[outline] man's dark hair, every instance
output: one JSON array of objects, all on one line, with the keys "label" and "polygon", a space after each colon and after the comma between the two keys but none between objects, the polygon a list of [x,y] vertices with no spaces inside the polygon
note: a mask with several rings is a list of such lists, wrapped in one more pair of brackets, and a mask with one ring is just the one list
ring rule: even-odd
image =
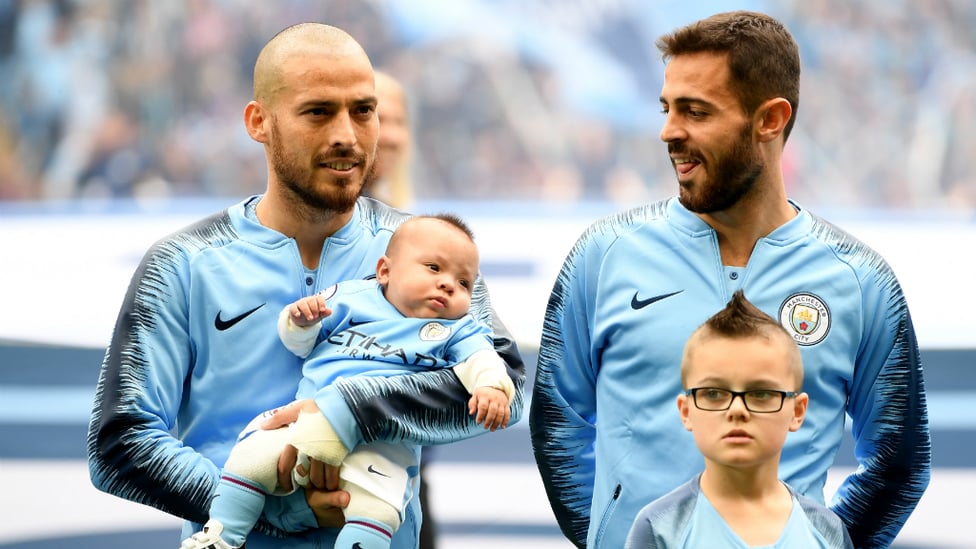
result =
[{"label": "man's dark hair", "polygon": [[766,100],[779,97],[785,98],[792,107],[792,114],[784,129],[784,143],[788,137],[794,124],[799,107],[800,63],[798,47],[789,31],[777,20],[765,14],[747,11],[735,11],[717,14],[682,27],[659,38],[655,43],[666,63],[676,56],[706,52],[726,54],[731,76],[730,85],[747,113],[751,113]]}]

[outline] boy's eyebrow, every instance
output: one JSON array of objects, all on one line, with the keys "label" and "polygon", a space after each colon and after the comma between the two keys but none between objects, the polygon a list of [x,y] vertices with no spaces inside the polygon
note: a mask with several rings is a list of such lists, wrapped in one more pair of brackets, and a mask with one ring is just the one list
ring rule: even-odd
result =
[{"label": "boy's eyebrow", "polygon": [[711,376],[699,380],[691,386],[698,387],[709,386],[720,387],[729,384],[724,378]]},{"label": "boy's eyebrow", "polygon": [[[781,385],[789,385],[789,383],[784,384],[781,381],[770,378],[751,379],[745,383],[743,390],[764,389],[781,389]],[[731,390],[731,383],[725,378],[717,376],[709,376],[698,381],[694,386],[697,387],[707,387],[726,388]]]}]

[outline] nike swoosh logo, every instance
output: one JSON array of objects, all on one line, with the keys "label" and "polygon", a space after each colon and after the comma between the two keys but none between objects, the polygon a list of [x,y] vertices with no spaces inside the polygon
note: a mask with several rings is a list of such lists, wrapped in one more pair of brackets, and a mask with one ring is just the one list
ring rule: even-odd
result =
[{"label": "nike swoosh logo", "polygon": [[382,476],[387,478],[391,478],[390,476],[383,473],[375,469],[372,464],[370,464],[367,469],[368,472]]},{"label": "nike swoosh logo", "polygon": [[352,549],[363,549],[362,545],[359,542],[355,542],[352,547]]},{"label": "nike swoosh logo", "polygon": [[369,321],[358,321],[352,318],[350,318],[349,323],[350,326],[357,326],[365,324],[371,322]]},{"label": "nike swoosh logo", "polygon": [[631,307],[635,310],[639,310],[647,306],[659,301],[683,292],[683,289],[675,292],[664,294],[641,300],[638,298],[639,292],[635,292],[631,302]]},{"label": "nike swoosh logo", "polygon": [[227,330],[247,317],[265,305],[263,302],[262,304],[235,317],[225,320],[221,318],[221,311],[218,311],[214,321],[215,328],[219,331]]}]

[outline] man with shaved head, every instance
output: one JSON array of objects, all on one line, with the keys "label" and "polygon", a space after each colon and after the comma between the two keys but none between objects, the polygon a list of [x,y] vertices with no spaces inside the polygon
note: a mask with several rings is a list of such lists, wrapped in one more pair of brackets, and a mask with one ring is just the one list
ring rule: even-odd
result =
[{"label": "man with shaved head", "polygon": [[[372,199],[358,196],[375,159],[378,129],[373,69],[364,49],[344,31],[324,24],[304,23],[287,28],[270,40],[254,65],[254,98],[244,109],[244,124],[250,137],[264,146],[268,168],[267,192],[246,199],[157,242],[144,257],[130,284],[100,373],[88,438],[91,480],[100,490],[186,518],[181,539],[202,528],[223,466],[239,433],[258,413],[291,403],[302,374],[302,361],[273,336],[279,311],[286,305],[348,279],[369,278],[395,229],[407,216]],[[310,396],[348,450],[363,442],[384,441],[421,445],[454,442],[483,432],[467,411],[468,393],[452,371],[441,370],[388,378],[348,378]],[[264,513],[247,540],[247,547],[332,547],[349,495],[337,489],[337,469],[313,463],[309,469],[310,487],[286,497],[267,498]],[[505,360],[516,389],[511,405],[512,423],[521,417],[524,367],[512,337],[495,316],[480,276],[472,293],[471,314],[493,327],[495,347]],[[416,547],[420,516],[414,497],[393,540],[392,548]],[[265,424],[266,429],[288,424],[298,417],[298,406],[286,406]],[[285,458],[279,466],[279,484],[290,489],[291,462]]]}]

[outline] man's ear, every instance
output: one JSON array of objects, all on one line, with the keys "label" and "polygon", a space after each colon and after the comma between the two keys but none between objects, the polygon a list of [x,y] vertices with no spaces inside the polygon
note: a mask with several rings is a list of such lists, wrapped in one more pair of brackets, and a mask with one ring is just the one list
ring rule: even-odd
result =
[{"label": "man's ear", "polygon": [[774,98],[766,101],[756,110],[756,126],[760,142],[769,142],[773,141],[783,133],[792,115],[793,110],[789,101],[784,98]]},{"label": "man's ear", "polygon": [[261,143],[268,143],[268,131],[265,126],[268,119],[268,113],[261,103],[252,100],[246,106],[244,112],[244,122],[247,133],[254,141]]}]

